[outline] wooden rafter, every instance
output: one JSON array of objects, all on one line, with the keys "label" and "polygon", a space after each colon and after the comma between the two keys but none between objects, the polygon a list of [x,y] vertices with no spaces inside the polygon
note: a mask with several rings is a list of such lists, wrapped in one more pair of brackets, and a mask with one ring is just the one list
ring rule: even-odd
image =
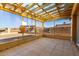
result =
[{"label": "wooden rafter", "polygon": [[65,16],[63,15],[62,17],[58,16],[60,17],[56,16],[55,18],[47,20],[46,22],[49,21],[55,20],[63,18],[67,18],[71,16]]},{"label": "wooden rafter", "polygon": [[27,10],[28,10],[34,6],[35,4],[34,2],[32,5],[27,8],[25,7],[26,10],[25,10],[21,13],[25,13],[26,11]]},{"label": "wooden rafter", "polygon": [[32,5],[28,7],[28,9],[32,8],[35,4],[34,2]]},{"label": "wooden rafter", "polygon": [[[53,7],[52,5],[52,8],[56,8],[56,9],[52,10],[47,13],[50,13],[56,11],[57,11],[57,10],[56,6],[55,4]],[[43,14],[41,15],[43,15],[47,14],[45,13]],[[59,7],[61,4],[58,4]],[[60,7],[59,9],[61,9]]]},{"label": "wooden rafter", "polygon": [[[43,22],[48,21],[53,19],[59,19],[59,18],[70,17],[71,15],[72,8],[73,7],[71,3],[70,5],[69,4],[67,6],[69,5],[69,7],[66,8],[66,6],[65,7],[58,7],[63,4],[56,4],[56,5],[52,6],[52,8],[54,8],[57,7],[57,9],[48,12],[45,10],[43,8],[50,5],[50,3],[47,3],[47,4],[46,3],[42,5],[38,5],[38,7],[37,8],[35,8],[35,11],[32,10],[29,10],[30,8],[32,8],[34,5],[36,5],[36,3],[34,3],[27,8],[27,7],[23,7],[23,6],[21,6],[23,3],[19,3],[20,4],[14,5],[14,4],[10,4],[10,3],[2,3],[3,7],[0,7],[0,10],[4,10],[4,11],[11,12],[11,13],[17,14],[24,17],[27,17],[27,13],[28,15],[31,16],[32,19],[38,20]],[[5,5],[8,4],[14,7],[15,9],[14,10],[9,8],[5,8]],[[44,14],[40,15],[40,13],[35,13],[35,11],[37,11],[41,9],[43,10],[43,12],[46,12]],[[15,11],[17,8],[20,8],[23,11],[20,13]],[[64,10],[60,10],[60,9],[64,8]],[[28,10],[29,12],[24,12]],[[51,12],[54,12],[54,13],[51,14]],[[54,11],[58,11],[58,12],[54,12]],[[23,13],[25,13],[24,15]],[[34,13],[32,14],[32,13]],[[33,14],[35,14],[33,15]],[[58,14],[59,13],[59,14]],[[60,16],[59,16],[60,15]]]},{"label": "wooden rafter", "polygon": [[[50,16],[50,18],[52,18],[51,14],[50,14],[42,8],[43,11],[48,15],[49,15],[48,17],[46,16],[48,18]],[[38,4],[37,5],[40,7]]]},{"label": "wooden rafter", "polygon": [[59,12],[60,18],[62,16],[60,12],[60,9],[57,3],[55,3],[55,4],[57,8],[58,14]]},{"label": "wooden rafter", "polygon": [[24,3],[20,3],[16,6],[19,7]]},{"label": "wooden rafter", "polygon": [[51,4],[48,4],[50,3],[46,4],[37,8],[36,7],[36,11],[41,9]]}]

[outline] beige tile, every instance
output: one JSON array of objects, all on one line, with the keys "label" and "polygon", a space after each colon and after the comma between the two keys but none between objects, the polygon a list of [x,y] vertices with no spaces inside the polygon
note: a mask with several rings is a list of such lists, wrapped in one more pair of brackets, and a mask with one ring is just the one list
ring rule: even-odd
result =
[{"label": "beige tile", "polygon": [[36,40],[20,45],[21,46],[17,46],[10,49],[6,50],[2,52],[0,52],[0,55],[13,56],[64,56],[62,55],[66,56],[79,55],[79,52],[75,46],[76,45],[72,45],[70,41],[66,40],[55,39],[47,38],[41,38]]}]

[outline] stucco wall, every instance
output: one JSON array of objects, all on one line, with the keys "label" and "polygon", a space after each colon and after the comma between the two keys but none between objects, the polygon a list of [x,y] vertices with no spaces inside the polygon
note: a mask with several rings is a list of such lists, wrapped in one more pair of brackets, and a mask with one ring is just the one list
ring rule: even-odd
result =
[{"label": "stucco wall", "polygon": [[79,11],[77,14],[77,44],[79,47]]}]

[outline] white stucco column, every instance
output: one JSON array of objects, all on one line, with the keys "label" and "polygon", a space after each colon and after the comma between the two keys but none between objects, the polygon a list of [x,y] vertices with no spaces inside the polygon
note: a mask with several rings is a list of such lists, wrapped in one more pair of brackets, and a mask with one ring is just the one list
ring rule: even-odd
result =
[{"label": "white stucco column", "polygon": [[12,29],[8,28],[8,33],[12,32],[10,30]]},{"label": "white stucco column", "polygon": [[26,26],[26,22],[24,21],[24,17],[22,17],[22,25],[25,26]]}]

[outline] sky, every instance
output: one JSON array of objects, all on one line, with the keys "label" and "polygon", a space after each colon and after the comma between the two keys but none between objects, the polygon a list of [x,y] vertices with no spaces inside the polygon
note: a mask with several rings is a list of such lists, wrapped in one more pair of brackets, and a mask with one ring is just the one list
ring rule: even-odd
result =
[{"label": "sky", "polygon": [[45,22],[45,27],[52,27],[58,24],[63,24],[65,22],[67,24],[71,23],[72,22],[68,19],[57,19],[59,20],[55,20],[55,22],[53,21]]},{"label": "sky", "polygon": [[[21,26],[22,22],[22,16],[21,16],[14,14],[4,11],[0,10],[0,28],[4,28],[8,27],[9,28],[17,28]],[[35,25],[35,20],[30,19],[28,18],[24,18],[24,21],[26,22],[26,26],[28,22],[29,25]],[[55,24],[62,24],[63,22],[70,23],[70,21],[69,20],[61,19],[56,21],[55,20]],[[54,22],[52,21],[48,22],[45,22],[44,25],[45,27],[49,27],[54,26]],[[36,22],[36,26],[42,27],[42,23],[37,21]]]},{"label": "sky", "polygon": [[9,27],[19,27],[21,25],[21,21],[22,17],[11,13],[0,10],[0,28]]}]

